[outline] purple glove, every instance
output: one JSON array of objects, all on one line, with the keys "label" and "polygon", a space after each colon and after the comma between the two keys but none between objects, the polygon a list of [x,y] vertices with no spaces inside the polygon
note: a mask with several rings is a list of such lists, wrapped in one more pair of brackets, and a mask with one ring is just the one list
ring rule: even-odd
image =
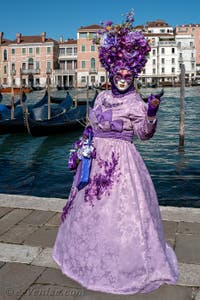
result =
[{"label": "purple glove", "polygon": [[155,117],[159,106],[159,103],[157,106],[153,106],[153,105],[152,103],[155,98],[154,94],[151,94],[148,98],[148,105],[147,116],[151,117]]},{"label": "purple glove", "polygon": [[[148,98],[148,105],[147,116],[151,117],[155,117],[161,100],[161,97],[164,93],[162,89],[161,93],[157,94],[158,95],[151,94]],[[154,106],[152,102],[153,102],[154,98],[155,99],[159,100],[159,104],[155,106]]]}]

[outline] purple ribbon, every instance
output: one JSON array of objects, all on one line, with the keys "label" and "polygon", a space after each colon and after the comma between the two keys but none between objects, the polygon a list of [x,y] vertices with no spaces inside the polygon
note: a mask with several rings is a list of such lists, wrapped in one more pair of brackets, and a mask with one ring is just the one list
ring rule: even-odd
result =
[{"label": "purple ribbon", "polygon": [[107,121],[109,122],[110,128],[110,129],[114,131],[119,131],[120,133],[123,129],[123,121],[121,120],[113,120],[112,122],[112,110],[110,109],[103,112],[102,113],[102,109],[99,105],[95,111],[94,110],[96,118],[98,122],[102,125]]}]

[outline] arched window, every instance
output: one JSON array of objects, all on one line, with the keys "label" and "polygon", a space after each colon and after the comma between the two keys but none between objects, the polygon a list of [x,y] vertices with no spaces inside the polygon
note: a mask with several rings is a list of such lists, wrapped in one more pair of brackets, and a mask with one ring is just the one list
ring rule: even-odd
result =
[{"label": "arched window", "polygon": [[90,65],[91,69],[94,70],[96,66],[96,63],[95,58],[91,58]]},{"label": "arched window", "polygon": [[33,58],[29,58],[28,61],[28,68],[29,70],[34,69],[34,63]]},{"label": "arched window", "polygon": [[7,50],[5,48],[4,53],[4,61],[7,61],[8,57],[7,56]]}]

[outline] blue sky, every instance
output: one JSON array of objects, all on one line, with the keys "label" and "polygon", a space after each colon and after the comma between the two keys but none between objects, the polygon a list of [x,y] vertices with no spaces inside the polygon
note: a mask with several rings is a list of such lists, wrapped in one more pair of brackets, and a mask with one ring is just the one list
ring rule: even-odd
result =
[{"label": "blue sky", "polygon": [[16,33],[19,32],[23,35],[40,35],[42,31],[46,31],[48,37],[58,39],[62,35],[64,39],[71,38],[76,38],[77,29],[82,26],[86,26],[94,24],[100,24],[100,21],[111,20],[118,24],[122,19],[122,14],[127,13],[132,7],[135,12],[135,25],[145,24],[148,21],[153,21],[157,19],[162,19],[172,26],[194,23],[195,24],[200,24],[200,0],[187,1],[186,5],[184,0],[168,0],[164,1],[152,0],[103,0],[99,1],[93,0],[86,0],[82,1],[76,0],[62,0],[56,1],[36,0],[32,1],[22,0],[17,0],[5,1],[1,1],[0,31],[4,32],[4,37],[10,39],[15,39]]}]

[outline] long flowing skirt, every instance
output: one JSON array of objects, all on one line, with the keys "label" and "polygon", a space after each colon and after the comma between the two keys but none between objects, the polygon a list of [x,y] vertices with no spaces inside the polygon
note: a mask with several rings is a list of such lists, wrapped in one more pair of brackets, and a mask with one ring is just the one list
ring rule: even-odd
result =
[{"label": "long flowing skirt", "polygon": [[117,294],[123,294],[146,293],[156,289],[163,284],[175,284],[178,279],[177,259],[173,250],[164,240],[163,229],[157,197],[150,175],[140,155],[133,144],[123,140],[99,138],[93,138],[97,153],[96,159],[93,159],[90,177],[90,183],[83,189],[78,191],[75,185],[76,177],[65,209],[65,220],[60,225],[54,247],[52,257],[59,266],[64,274],[78,282],[88,289]]}]

